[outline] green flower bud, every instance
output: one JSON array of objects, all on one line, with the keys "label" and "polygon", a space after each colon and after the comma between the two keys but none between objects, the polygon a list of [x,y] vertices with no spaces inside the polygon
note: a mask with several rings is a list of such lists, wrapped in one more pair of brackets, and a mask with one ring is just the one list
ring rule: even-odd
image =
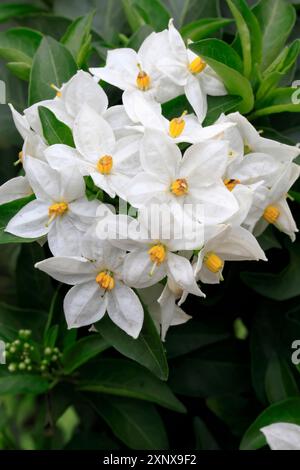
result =
[{"label": "green flower bud", "polygon": [[19,363],[19,370],[25,370],[26,368],[26,364],[24,362],[20,362],[22,363]]},{"label": "green flower bud", "polygon": [[11,346],[9,350],[9,351],[11,354],[15,354],[16,352],[16,348],[13,346]]},{"label": "green flower bud", "polygon": [[52,353],[52,349],[50,347],[46,347],[48,348],[45,348],[44,353],[46,355],[51,355]]},{"label": "green flower bud", "polygon": [[27,366],[27,371],[32,371],[32,366],[30,365]]},{"label": "green flower bud", "polygon": [[27,357],[24,359],[24,363],[27,365],[31,364],[31,359]]},{"label": "green flower bud", "polygon": [[17,347],[20,346],[21,342],[18,338],[17,341],[16,339],[13,343],[13,345]]},{"label": "green flower bud", "polygon": [[40,368],[40,370],[43,371],[41,372],[46,371],[46,366],[45,365],[41,365]]},{"label": "green flower bud", "polygon": [[30,344],[26,342],[27,343],[24,343],[23,347],[26,351],[27,350],[31,348]]},{"label": "green flower bud", "polygon": [[51,359],[53,362],[57,361],[58,360],[58,356],[57,355],[53,355]]},{"label": "green flower bud", "polygon": [[17,369],[17,365],[14,363],[10,363],[12,364],[9,364],[8,368],[9,372],[15,372]]}]

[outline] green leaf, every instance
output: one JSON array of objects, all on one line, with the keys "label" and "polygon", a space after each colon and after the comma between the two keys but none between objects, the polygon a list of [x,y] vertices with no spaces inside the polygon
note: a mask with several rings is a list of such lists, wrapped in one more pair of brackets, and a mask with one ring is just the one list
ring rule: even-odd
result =
[{"label": "green leaf", "polygon": [[92,12],[84,16],[77,18],[68,28],[61,41],[70,51],[78,66],[80,68],[85,61],[91,49],[91,31],[92,23],[95,12]]},{"label": "green leaf", "polygon": [[254,102],[254,98],[251,85],[248,79],[243,76],[238,70],[241,70],[242,64],[237,53],[225,43],[222,42],[215,39],[205,40],[190,44],[190,49],[205,60],[219,76],[223,81],[226,88],[229,94],[241,96],[242,100],[238,106],[238,110],[242,113],[247,113],[253,108]]},{"label": "green leaf", "polygon": [[207,18],[201,19],[188,24],[181,28],[181,34],[184,40],[188,40],[189,39],[193,41],[198,41],[208,37],[215,32],[229,24],[232,23],[232,19],[222,18]]},{"label": "green leaf", "polygon": [[29,81],[30,76],[31,66],[23,62],[10,62],[8,63],[7,64],[7,68],[18,78],[25,81]]},{"label": "green leaf", "polygon": [[249,120],[256,119],[259,117],[285,112],[289,112],[296,113],[300,112],[300,106],[299,93],[296,88],[289,87],[291,88],[278,88],[266,96],[263,102],[259,102],[259,109],[256,110],[248,116]]},{"label": "green leaf", "polygon": [[253,12],[256,16],[259,22],[262,32],[263,49],[262,62],[262,70],[266,69],[282,51],[296,20],[296,14],[294,8],[284,0],[262,0],[253,8]]},{"label": "green leaf", "polygon": [[194,319],[182,325],[179,325],[175,328],[170,329],[167,335],[166,346],[168,358],[174,358],[191,352],[192,351],[199,349],[228,338],[230,334],[222,325],[209,321],[202,321]]},{"label": "green leaf", "polygon": [[44,11],[45,10],[41,8],[34,5],[27,4],[7,3],[8,4],[4,4],[0,5],[0,22],[5,22],[16,17],[23,17],[29,15],[36,14]]},{"label": "green leaf", "polygon": [[145,25],[145,21],[137,10],[137,9],[133,7],[133,5],[132,0],[122,0],[122,5],[129,25],[133,33],[137,32],[141,27]]},{"label": "green leaf", "polygon": [[44,137],[49,145],[59,144],[63,144],[67,145],[71,147],[75,147],[75,146],[71,129],[64,123],[58,120],[53,112],[49,109],[39,105],[38,110],[43,130]]},{"label": "green leaf", "polygon": [[67,82],[76,72],[77,70],[76,64],[71,54],[66,47],[59,43],[51,37],[45,36],[42,41],[34,57],[31,72],[29,88],[29,104],[31,105],[39,101],[55,98],[55,91],[50,87],[53,83],[56,87],[61,87],[63,83]]},{"label": "green leaf", "polygon": [[0,338],[6,341],[10,341],[16,339],[17,333],[19,329],[28,329],[32,330],[33,338],[39,341],[42,335],[41,329],[42,329],[46,322],[46,312],[40,310],[28,309],[21,308],[3,303],[2,301],[0,304]]},{"label": "green leaf", "polygon": [[63,367],[65,374],[71,374],[75,370],[85,363],[105,350],[109,348],[109,344],[98,335],[96,334],[92,334],[85,337],[73,344],[64,351],[62,359]]},{"label": "green leaf", "polygon": [[245,0],[227,0],[230,9],[236,21],[238,32],[238,39],[241,45],[243,57],[244,75],[248,78],[250,78],[253,71],[260,65],[262,57],[262,36],[259,24],[257,19],[248,6]]},{"label": "green leaf", "polygon": [[57,339],[58,337],[59,329],[59,325],[52,325],[46,332],[44,336],[44,346],[46,347],[53,348],[56,344]]},{"label": "green leaf", "polygon": [[27,28],[17,27],[19,28],[12,28],[6,31],[0,33],[0,57],[8,61],[15,62],[21,62],[25,63],[31,67],[33,57],[35,53],[38,48],[43,36],[37,31]]},{"label": "green leaf", "polygon": [[184,25],[201,18],[211,18],[219,16],[219,1],[217,0],[162,0],[162,3],[167,7],[171,14],[171,16],[174,20],[175,24],[180,28]]},{"label": "green leaf", "polygon": [[287,248],[288,248],[290,257],[289,262],[285,268],[278,273],[268,273],[242,272],[241,277],[244,283],[258,293],[268,298],[279,301],[290,299],[299,295],[300,295],[299,273],[300,261],[300,255],[299,244],[297,241],[294,243],[288,243]]},{"label": "green leaf", "polygon": [[268,400],[270,404],[278,402],[292,397],[296,397],[300,394],[295,380],[291,371],[286,362],[276,357],[270,360],[266,373],[265,380],[265,385],[266,393]]},{"label": "green leaf", "polygon": [[94,409],[104,420],[111,429],[117,438],[121,440],[127,446],[131,449],[138,450],[157,450],[168,449],[168,442],[166,432],[161,418],[154,406],[150,404],[131,399],[101,395],[98,397],[92,397],[88,400]]},{"label": "green leaf", "polygon": [[145,39],[154,31],[152,27],[146,24],[144,24],[137,30],[135,32],[130,38],[126,46],[126,47],[135,49],[137,51]]},{"label": "green leaf", "polygon": [[199,417],[195,417],[194,420],[194,429],[196,444],[195,449],[198,450],[219,450],[219,447],[215,439],[211,433],[208,429],[205,423]]},{"label": "green leaf", "polygon": [[39,376],[33,375],[14,374],[4,377],[0,377],[0,396],[8,395],[29,394],[40,394],[44,393],[48,390],[49,386],[47,380]]},{"label": "green leaf", "polygon": [[178,412],[186,412],[185,408],[182,404],[175,396],[166,384],[158,379],[143,367],[131,361],[123,359],[102,359],[88,366],[81,371],[79,390],[104,393],[112,395],[122,396],[149,401]]},{"label": "green leaf", "polygon": [[5,232],[6,227],[8,223],[19,211],[23,207],[34,199],[33,195],[27,197],[16,200],[0,205],[0,244],[13,243],[29,243],[35,241],[35,239],[18,237],[7,232]]},{"label": "green leaf", "polygon": [[151,3],[147,0],[133,0],[132,4],[136,9],[145,22],[147,24],[153,27],[154,30],[158,32],[168,27],[168,23],[170,18],[170,14],[164,6],[159,0],[151,0]]},{"label": "green leaf", "polygon": [[241,96],[228,95],[223,96],[207,96],[208,105],[208,109],[203,125],[205,126],[214,124],[219,117],[222,113],[226,114],[226,113],[235,111],[238,107],[242,100]]},{"label": "green leaf", "polygon": [[189,47],[197,54],[206,60],[206,59],[223,64],[241,73],[243,72],[243,64],[237,52],[229,45],[225,42],[221,40],[213,38],[215,39],[204,39],[195,43],[190,44]]},{"label": "green leaf", "polygon": [[159,378],[166,381],[168,377],[168,365],[164,350],[158,333],[152,319],[146,309],[144,307],[144,325],[138,338],[134,339],[128,335],[114,324],[107,315],[96,325],[97,329],[108,343],[110,344],[122,354],[137,362],[150,370]]},{"label": "green leaf", "polygon": [[266,445],[266,440],[263,434],[260,430],[263,427],[278,422],[283,422],[292,423],[300,425],[300,398],[291,398],[272,405],[263,411],[249,428],[244,435],[240,445],[240,450],[253,450],[258,449]]},{"label": "green leaf", "polygon": [[102,201],[103,199],[103,190],[102,190],[96,186],[91,176],[84,176],[85,186],[86,184],[86,189],[85,193],[87,198],[89,201],[93,200],[98,199]]}]

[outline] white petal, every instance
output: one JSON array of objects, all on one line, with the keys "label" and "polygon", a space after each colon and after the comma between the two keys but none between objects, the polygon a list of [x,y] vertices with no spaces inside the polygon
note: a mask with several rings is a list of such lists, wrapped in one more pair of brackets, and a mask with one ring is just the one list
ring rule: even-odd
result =
[{"label": "white petal", "polygon": [[224,222],[236,212],[239,210],[239,206],[233,194],[223,185],[212,185],[207,187],[191,188],[188,197],[186,200],[187,203],[203,205],[203,221],[207,224],[215,224]]},{"label": "white petal", "polygon": [[294,219],[286,199],[281,199],[281,200],[277,202],[276,207],[277,205],[280,211],[280,214],[275,224],[278,229],[285,233],[289,235],[292,241],[295,241],[296,235],[295,235],[298,230]]},{"label": "white petal", "polygon": [[263,251],[257,241],[255,237],[247,230],[241,227],[232,227],[221,234],[225,237],[224,238],[220,238],[216,244],[215,249],[220,257],[224,260],[238,261],[241,260],[257,260],[261,259],[265,261],[267,260],[265,255]]},{"label": "white petal", "polygon": [[9,180],[5,183],[0,186],[0,204],[7,203],[17,199],[23,198],[32,194],[32,190],[29,184],[28,179],[24,176],[19,176]]},{"label": "white petal", "polygon": [[128,254],[125,259],[123,269],[123,277],[125,282],[129,285],[133,287],[140,288],[151,286],[155,284],[165,277],[166,273],[166,266],[164,262],[160,264],[155,267],[148,254],[146,250],[135,250]]},{"label": "white petal", "polygon": [[138,207],[142,206],[151,200],[167,200],[166,196],[167,183],[163,183],[158,180],[155,176],[142,172],[134,177],[131,182],[131,186],[128,191],[127,196],[128,200],[133,206]]},{"label": "white petal", "polygon": [[111,154],[115,143],[113,131],[106,121],[88,105],[84,105],[75,120],[73,133],[76,146],[79,151],[88,161],[95,162],[102,156],[106,154]]},{"label": "white petal", "polygon": [[205,296],[196,283],[192,267],[189,261],[185,258],[181,256],[177,255],[173,253],[169,253],[167,261],[168,269],[168,273],[182,289],[188,292],[197,296]]},{"label": "white petal", "polygon": [[85,258],[77,257],[59,256],[46,259],[35,264],[36,268],[46,273],[55,279],[66,284],[72,285],[84,283],[90,280],[95,280],[97,274],[95,271],[95,266],[89,261]]},{"label": "white petal", "polygon": [[271,424],[260,429],[260,430],[264,435],[269,445],[272,450],[300,450],[300,426],[295,424],[289,423],[279,423],[281,422]]},{"label": "white petal", "polygon": [[103,114],[106,110],[108,106],[108,99],[102,88],[98,85],[90,74],[81,70],[63,87],[62,98],[64,100],[66,108],[69,114],[75,118],[84,103],[87,104],[99,114]]},{"label": "white petal", "polygon": [[226,88],[221,80],[213,70],[208,66],[204,69],[204,70],[202,74],[200,74],[201,84],[206,94],[213,96],[222,96],[227,94]]},{"label": "white petal", "polygon": [[9,222],[5,230],[6,231],[20,237],[27,238],[38,238],[42,236],[47,234],[49,229],[46,225],[48,218],[48,204],[42,201],[38,200],[34,200],[25,205]]},{"label": "white petal", "polygon": [[82,157],[80,153],[75,149],[66,145],[62,144],[56,144],[48,147],[44,152],[46,159],[51,167],[54,169],[59,170],[63,169],[69,166],[76,166],[80,168],[83,163]]},{"label": "white petal", "polygon": [[54,256],[77,256],[81,251],[81,241],[83,236],[83,232],[79,231],[68,214],[62,215],[64,216],[59,216],[50,224],[48,236],[48,242],[50,250]]},{"label": "white petal", "polygon": [[23,139],[27,138],[27,137],[32,135],[32,130],[31,132],[30,126],[25,116],[22,115],[16,111],[12,104],[9,104],[10,110],[11,110],[14,123],[19,133]]},{"label": "white petal", "polygon": [[193,108],[201,124],[206,117],[207,111],[207,100],[206,93],[202,89],[199,81],[195,76],[190,76],[184,88],[185,93],[187,98],[189,102]]},{"label": "white petal", "polygon": [[59,178],[59,173],[54,170],[46,163],[37,159],[30,157],[26,157],[26,175],[33,190],[36,196],[41,199],[47,201],[54,201],[58,199],[60,191]]},{"label": "white petal", "polygon": [[132,89],[125,90],[122,96],[123,105],[130,119],[135,123],[140,121],[142,111],[141,107],[141,103],[146,101],[148,106],[153,109],[154,112],[161,113],[161,105],[155,101],[154,96],[154,91],[150,89],[149,91],[142,91],[136,88]]},{"label": "white petal", "polygon": [[107,296],[103,294],[103,290],[99,288],[98,284],[94,281],[90,281],[75,286],[68,292],[64,300],[64,310],[68,327],[69,329],[89,325],[98,321],[104,316],[107,308]]},{"label": "white petal", "polygon": [[102,68],[91,68],[90,72],[97,77],[119,88],[124,90],[131,86],[135,86],[135,81],[139,72],[138,66],[139,58],[137,54],[133,49],[127,48],[121,48],[119,49],[109,50],[107,54],[106,66]]},{"label": "white petal", "polygon": [[77,199],[82,198],[85,194],[85,183],[83,178],[79,171],[79,169],[73,166],[64,169],[59,172],[60,182],[60,190],[59,195],[60,199],[67,202],[71,202]]},{"label": "white petal", "polygon": [[147,129],[145,132],[141,145],[141,163],[144,171],[156,176],[160,181],[171,182],[176,178],[181,158],[181,153],[177,145],[171,142],[163,133],[153,129]]},{"label": "white petal", "polygon": [[139,299],[132,289],[120,282],[116,282],[115,288],[108,294],[108,303],[107,308],[108,314],[113,322],[128,334],[134,338],[138,337],[142,327],[144,315],[143,308]]},{"label": "white petal", "polygon": [[73,124],[73,119],[67,112],[63,101],[58,98],[53,100],[47,100],[39,102],[34,104],[30,107],[24,110],[24,113],[32,129],[36,132],[41,136],[43,136],[43,131],[41,122],[39,116],[39,112],[38,107],[42,106],[47,108],[51,110],[55,115],[57,119],[65,123],[68,127],[72,128]]}]

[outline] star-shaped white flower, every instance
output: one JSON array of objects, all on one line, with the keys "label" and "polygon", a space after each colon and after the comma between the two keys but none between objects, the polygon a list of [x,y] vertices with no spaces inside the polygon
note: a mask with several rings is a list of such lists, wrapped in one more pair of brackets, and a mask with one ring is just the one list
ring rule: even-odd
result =
[{"label": "star-shaped white flower", "polygon": [[129,202],[136,207],[142,207],[153,201],[169,204],[177,211],[186,210],[193,210],[198,206],[203,208],[202,222],[209,224],[222,222],[234,214],[238,209],[238,204],[235,198],[223,183],[222,177],[226,169],[228,147],[226,142],[220,141],[209,141],[192,145],[187,149],[182,158],[179,148],[174,144],[161,132],[154,130],[146,130],[141,145],[141,161],[142,171],[132,180],[130,189],[127,195]]},{"label": "star-shaped white flower", "polygon": [[100,320],[104,315],[106,311],[113,322],[131,336],[137,338],[142,327],[144,314],[142,306],[136,294],[123,280],[122,270],[125,252],[108,243],[93,237],[88,233],[83,239],[81,251],[81,256],[77,257],[60,256],[47,259],[36,264],[35,266],[59,281],[74,286],[69,291],[64,300],[64,309],[68,327],[72,328],[90,325]]},{"label": "star-shaped white flower", "polygon": [[268,444],[272,450],[300,450],[300,426],[292,423],[281,422],[277,422],[263,427],[260,430],[264,435]]},{"label": "star-shaped white flower", "polygon": [[85,184],[77,169],[73,167],[68,168],[64,171],[58,172],[51,168],[46,163],[27,156],[26,172],[31,187],[37,199],[30,202],[19,211],[10,221],[5,230],[17,236],[27,238],[38,238],[47,235],[50,249],[54,255],[71,254],[77,253],[80,248],[83,233],[95,219],[97,209],[101,203],[97,201],[88,201],[85,196]]}]

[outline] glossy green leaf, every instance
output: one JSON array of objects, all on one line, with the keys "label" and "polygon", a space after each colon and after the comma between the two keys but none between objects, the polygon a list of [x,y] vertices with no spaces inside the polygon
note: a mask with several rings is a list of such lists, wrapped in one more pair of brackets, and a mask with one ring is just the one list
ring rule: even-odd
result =
[{"label": "glossy green leaf", "polygon": [[208,110],[205,118],[203,122],[203,126],[215,124],[213,123],[219,118],[222,113],[226,114],[230,112],[234,112],[239,106],[242,100],[241,96],[228,95],[223,96],[208,96],[207,98],[208,106]]},{"label": "glossy green leaf", "polygon": [[281,52],[287,40],[294,25],[296,17],[295,11],[292,5],[288,4],[285,0],[262,0],[253,8],[253,12],[256,16],[259,22],[262,32],[263,49],[262,62],[262,70],[265,70]]},{"label": "glossy green leaf", "polygon": [[41,8],[34,5],[21,3],[20,4],[16,3],[6,3],[1,5],[0,6],[0,22],[4,22],[16,17],[23,17],[29,15],[36,14],[44,11],[45,10]]},{"label": "glossy green leaf", "polygon": [[132,6],[135,7],[138,12],[145,22],[147,24],[154,28],[157,32],[167,28],[170,17],[169,13],[160,0],[151,0],[151,3],[147,0],[132,0]]},{"label": "glossy green leaf", "polygon": [[276,357],[270,360],[266,373],[265,380],[265,385],[266,393],[268,400],[270,404],[278,402],[284,400],[288,398],[295,397],[299,396],[299,391],[296,382],[290,369],[286,362]]},{"label": "glossy green leaf", "polygon": [[219,9],[219,0],[162,0],[162,2],[166,7],[169,11],[177,27],[180,28],[184,25],[194,21],[201,18],[211,18],[220,16]]},{"label": "glossy green leaf", "polygon": [[66,47],[59,43],[51,37],[45,36],[42,41],[34,57],[31,72],[29,90],[29,103],[30,105],[42,100],[55,98],[55,92],[50,85],[54,84],[57,87],[61,87],[63,83],[67,82],[76,72],[77,70],[76,64],[71,54]]},{"label": "glossy green leaf", "polygon": [[260,429],[265,426],[278,422],[286,422],[300,425],[300,398],[291,398],[272,405],[263,411],[249,428],[244,435],[240,445],[240,450],[251,450],[258,449],[266,445],[266,440]]},{"label": "glossy green leaf", "polygon": [[34,199],[33,195],[27,197],[16,200],[0,205],[0,244],[13,243],[27,243],[35,241],[35,239],[25,238],[18,237],[7,232],[5,232],[6,227],[11,218],[15,216],[19,211],[21,209],[27,204]]},{"label": "glossy green leaf", "polygon": [[0,57],[8,61],[15,62],[23,62],[29,65],[33,64],[32,63],[32,59],[35,53],[38,48],[43,36],[37,31],[27,28],[20,27],[16,28],[12,28],[6,31],[0,33]]},{"label": "glossy green leaf", "polygon": [[44,378],[40,376],[34,375],[12,374],[5,377],[0,377],[0,396],[7,395],[14,395],[26,393],[35,394],[40,394],[44,393],[48,390],[49,386],[48,381]]},{"label": "glossy green leaf", "polygon": [[66,348],[63,354],[62,360],[64,372],[67,374],[69,374],[97,355],[109,348],[108,343],[97,334],[91,334],[70,345],[70,347]]},{"label": "glossy green leaf", "polygon": [[259,117],[266,116],[279,113],[288,112],[296,113],[300,112],[300,107],[299,92],[295,88],[290,87],[288,88],[279,88],[273,91],[265,97],[265,99],[261,102],[259,104],[260,109],[255,110],[249,117],[249,119],[256,119]]},{"label": "glossy green leaf", "polygon": [[222,18],[206,18],[197,20],[182,27],[180,32],[184,40],[189,39],[193,41],[198,41],[208,37],[217,31],[229,24],[232,23],[232,19]]},{"label": "glossy green leaf", "polygon": [[46,311],[36,310],[32,308],[28,309],[6,304],[2,302],[0,305],[0,338],[6,341],[10,341],[16,339],[19,329],[32,329],[32,334],[34,339],[40,341],[42,334],[41,330],[44,326],[46,322]]},{"label": "glossy green leaf", "polygon": [[241,277],[244,283],[258,293],[268,298],[279,301],[289,299],[300,295],[300,285],[298,281],[298,276],[300,264],[300,254],[299,245],[296,241],[295,243],[289,243],[288,247],[290,259],[286,267],[278,273],[269,272],[265,273],[251,272],[242,272]]},{"label": "glossy green leaf", "polygon": [[107,315],[99,322],[97,323],[96,327],[105,340],[121,353],[125,356],[130,358],[147,368],[159,378],[165,381],[168,377],[168,366],[163,346],[160,338],[152,319],[145,308],[143,328],[138,338],[134,339],[128,335],[114,324]]},{"label": "glossy green leaf", "polygon": [[95,410],[104,420],[111,429],[117,438],[127,445],[131,449],[140,450],[157,450],[168,449],[168,440],[164,426],[159,414],[153,405],[128,398],[115,397],[102,395],[98,397],[90,397],[89,402]]},{"label": "glossy green leaf", "polygon": [[131,361],[122,359],[103,359],[93,363],[82,370],[79,388],[81,390],[104,393],[149,401],[178,412],[185,412],[185,408],[179,400],[175,396],[166,384],[158,379],[143,367]]},{"label": "glossy green leaf", "polygon": [[91,30],[94,13],[94,11],[84,16],[77,18],[68,28],[61,41],[69,50],[80,68],[85,61],[91,49]]},{"label": "glossy green leaf", "polygon": [[42,125],[43,133],[46,140],[49,145],[59,144],[63,144],[67,145],[71,147],[75,147],[75,146],[71,129],[64,123],[58,120],[53,112],[49,109],[40,105],[38,108],[40,120]]},{"label": "glossy green leaf", "polygon": [[232,48],[221,41],[215,39],[211,40],[205,40],[194,43],[189,46],[193,51],[204,59],[220,77],[223,81],[226,88],[229,94],[241,96],[242,100],[238,106],[238,110],[242,113],[247,113],[253,108],[254,102],[254,98],[251,85],[248,79],[243,76],[238,70],[241,70],[242,65],[238,55]]},{"label": "glossy green leaf", "polygon": [[29,81],[30,76],[31,66],[26,63],[22,62],[11,62],[7,63],[7,68],[18,78],[25,81]]}]

